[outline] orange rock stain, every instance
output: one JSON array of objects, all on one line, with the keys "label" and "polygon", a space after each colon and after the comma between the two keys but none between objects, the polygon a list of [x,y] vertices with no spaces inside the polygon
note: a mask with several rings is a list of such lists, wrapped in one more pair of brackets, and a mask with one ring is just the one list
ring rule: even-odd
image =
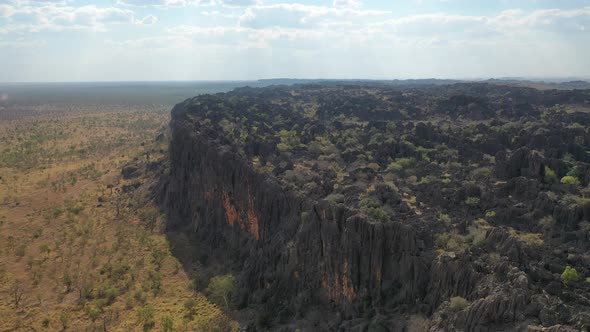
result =
[{"label": "orange rock stain", "polygon": [[235,207],[232,205],[229,196],[225,191],[223,194],[223,205],[228,223],[233,226],[236,221],[240,222],[239,221],[239,214]]}]

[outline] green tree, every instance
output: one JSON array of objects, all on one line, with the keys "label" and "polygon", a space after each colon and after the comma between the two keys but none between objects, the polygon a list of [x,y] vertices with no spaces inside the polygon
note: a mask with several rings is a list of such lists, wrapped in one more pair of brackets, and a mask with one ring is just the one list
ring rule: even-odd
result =
[{"label": "green tree", "polygon": [[479,205],[480,201],[481,200],[477,197],[475,197],[469,196],[471,197],[467,197],[467,199],[465,201],[466,204],[471,207],[477,207]]},{"label": "green tree", "polygon": [[187,311],[186,317],[187,316],[190,320],[196,313],[196,307],[197,303],[196,303],[195,299],[191,298],[184,303],[184,306]]},{"label": "green tree", "polygon": [[229,308],[229,300],[235,286],[235,277],[231,274],[225,274],[227,275],[216,276],[211,279],[207,288],[206,292],[214,302],[225,305],[226,308]]},{"label": "green tree", "polygon": [[65,273],[63,277],[63,281],[66,288],[67,293],[69,293],[72,291],[73,281],[73,280],[70,274],[66,273]]},{"label": "green tree", "polygon": [[399,158],[392,162],[387,166],[386,172],[398,172],[412,168],[415,166],[416,162],[415,158]]},{"label": "green tree", "polygon": [[159,272],[155,272],[151,271],[150,272],[148,276],[150,281],[150,287],[154,295],[154,296],[158,296],[162,290],[162,281],[163,277]]},{"label": "green tree", "polygon": [[580,185],[580,181],[575,177],[574,176],[567,175],[563,177],[562,177],[560,182],[563,184],[569,184],[576,185]]},{"label": "green tree", "polygon": [[567,266],[561,275],[561,278],[564,283],[574,282],[579,280],[579,276],[577,270],[571,266]]},{"label": "green tree", "polygon": [[141,221],[144,225],[147,228],[151,231],[153,231],[157,223],[158,217],[158,213],[157,209],[151,207],[145,209],[140,213],[139,217]]},{"label": "green tree", "polygon": [[12,299],[16,307],[18,308],[24,296],[24,288],[22,282],[23,281],[15,280],[12,285],[10,289],[10,294],[11,292]]},{"label": "green tree", "polygon": [[558,178],[557,177],[556,172],[550,168],[546,166],[545,165],[544,172],[544,178],[545,182],[550,184],[557,183]]},{"label": "green tree", "polygon": [[173,331],[174,327],[174,322],[173,318],[169,315],[166,315],[162,317],[161,324],[161,331],[164,332],[169,332]]},{"label": "green tree", "polygon": [[60,321],[62,325],[63,330],[67,330],[67,329],[69,325],[69,317],[66,312],[61,312],[60,317]]},{"label": "green tree", "polygon": [[149,305],[143,307],[138,309],[138,314],[139,320],[143,325],[143,330],[146,331],[150,330],[155,326],[154,317],[154,313],[155,311],[153,307]]},{"label": "green tree", "polygon": [[160,270],[164,260],[167,256],[168,254],[169,253],[164,250],[159,248],[155,248],[152,252],[152,260],[155,266],[156,271]]},{"label": "green tree", "polygon": [[97,320],[101,313],[101,310],[94,306],[89,306],[87,309],[87,313],[90,318],[93,322]]}]

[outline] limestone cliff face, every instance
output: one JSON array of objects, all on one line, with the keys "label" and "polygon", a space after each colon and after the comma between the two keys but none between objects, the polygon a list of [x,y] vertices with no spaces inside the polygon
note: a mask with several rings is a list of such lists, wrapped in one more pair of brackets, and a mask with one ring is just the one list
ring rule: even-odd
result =
[{"label": "limestone cliff face", "polygon": [[[164,195],[164,205],[177,222],[170,227],[190,227],[196,237],[241,262],[240,290],[246,302],[274,301],[278,304],[291,301],[302,310],[309,303],[334,303],[354,317],[356,305],[363,303],[417,306],[423,300],[429,287],[438,287],[430,277],[432,253],[414,228],[395,222],[383,224],[371,222],[344,208],[336,208],[326,201],[311,201],[284,190],[276,180],[255,170],[228,145],[223,145],[209,137],[207,128],[196,128],[180,104],[175,108],[171,125],[173,139],[170,146],[171,173]],[[441,300],[433,298],[430,306],[423,307],[430,310]]]},{"label": "limestone cliff face", "polygon": [[[575,201],[561,199],[579,193],[577,188],[544,182],[548,168],[562,178],[571,167],[556,156],[565,150],[580,161],[575,152],[587,144],[587,137],[578,133],[558,136],[568,142],[531,142],[547,147],[543,153],[526,147],[530,134],[515,138],[481,123],[476,130],[487,134],[467,139],[459,129],[451,135],[430,124],[395,123],[394,132],[414,141],[412,145],[390,140],[374,150],[373,158],[384,168],[390,158],[419,156],[410,147],[442,142],[456,148],[458,155],[440,155],[432,148],[430,154],[440,163],[423,162],[416,173],[423,180],[433,176],[433,181],[409,182],[410,177],[401,180],[400,191],[388,191],[378,182],[371,192],[390,214],[382,223],[359,212],[358,193],[369,189],[355,184],[376,176],[374,169],[363,164],[347,169],[347,187],[341,187],[339,204],[320,198],[332,193],[331,177],[328,171],[317,177],[308,191],[292,191],[282,169],[271,175],[252,165],[255,158],[274,158],[274,170],[285,164],[293,170],[298,145],[288,157],[277,152],[280,132],[273,124],[290,122],[286,128],[303,127],[299,139],[310,146],[314,135],[328,130],[321,123],[321,117],[333,118],[332,110],[354,115],[368,124],[366,130],[383,131],[384,122],[370,122],[383,116],[365,111],[374,99],[365,96],[354,108],[354,91],[344,90],[330,95],[313,86],[292,91],[277,87],[239,91],[221,96],[201,96],[176,105],[171,114],[170,173],[162,180],[158,190],[161,205],[170,217],[170,228],[190,232],[192,236],[227,260],[228,269],[237,274],[238,285],[234,300],[238,306],[266,307],[277,324],[289,325],[317,310],[330,315],[317,320],[327,322],[319,329],[346,330],[355,329],[406,330],[415,323],[408,319],[411,314],[421,314],[428,322],[418,330],[442,331],[511,331],[536,326],[540,329],[566,325],[582,329],[590,327],[590,287],[582,280],[564,285],[560,276],[566,265],[575,265],[582,276],[590,275],[587,223],[590,217],[590,203],[581,196]],[[244,120],[242,124],[243,142],[234,142],[240,133],[227,125],[220,134],[220,122],[227,121],[231,119],[256,119],[251,125],[267,132],[257,138]],[[448,157],[462,160],[447,183],[436,180],[437,168],[449,162]],[[306,110],[310,115],[316,114],[320,120],[308,121],[296,109],[316,92],[322,102]],[[578,162],[576,170],[582,183],[587,186],[590,170],[586,162]],[[358,152],[341,148],[342,163],[355,164]],[[493,116],[485,108],[467,103],[475,118]],[[469,169],[469,163],[482,160],[485,151],[490,164],[487,168]],[[438,217],[442,211],[452,214],[454,225],[445,225]],[[514,115],[534,116],[533,109],[515,107]],[[415,193],[414,206],[409,208],[409,191]],[[283,102],[294,95],[298,96],[294,105]],[[339,121],[334,121],[334,131],[345,125]],[[590,126],[590,118],[584,117],[578,121]],[[371,135],[367,135],[365,147],[371,148]],[[561,133],[568,130],[556,126],[552,132]],[[441,245],[440,234],[450,237]],[[465,298],[453,305],[452,297]],[[270,113],[276,122],[265,122]],[[449,174],[438,172],[438,178],[446,178]],[[419,102],[419,98],[407,101],[413,105]],[[298,180],[300,189],[308,184]],[[467,205],[469,197],[477,203]]]}]

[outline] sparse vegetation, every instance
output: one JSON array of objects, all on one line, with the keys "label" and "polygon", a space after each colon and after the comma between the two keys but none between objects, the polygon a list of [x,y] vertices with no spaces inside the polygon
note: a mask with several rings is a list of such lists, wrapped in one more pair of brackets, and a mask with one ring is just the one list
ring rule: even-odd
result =
[{"label": "sparse vegetation", "polygon": [[579,179],[575,177],[570,175],[565,175],[567,176],[562,177],[560,181],[562,184],[579,185],[580,185],[580,183]]},{"label": "sparse vegetation", "polygon": [[[197,298],[194,319],[182,327],[191,331],[218,318],[222,310],[202,295],[188,289],[189,277],[179,268],[180,264],[170,253],[170,247],[160,229],[164,219],[150,201],[122,189],[138,180],[125,180],[120,177],[121,168],[130,161],[157,162],[162,159],[166,143],[153,141],[161,126],[166,123],[169,107],[155,106],[107,106],[100,107],[77,105],[65,112],[58,110],[0,124],[0,167],[2,171],[0,183],[0,269],[7,268],[0,275],[0,294],[11,301],[0,304],[2,328],[19,330],[16,326],[34,326],[45,330],[92,331],[107,329],[127,331],[141,329],[172,331],[179,328],[173,321],[182,321],[185,308],[176,298]],[[6,226],[11,228],[11,234],[3,232]],[[29,314],[43,310],[44,315]],[[21,318],[17,311],[26,313]]]},{"label": "sparse vegetation", "polygon": [[545,174],[544,178],[545,182],[550,184],[557,183],[558,178],[555,172],[550,168],[546,166],[545,166],[544,170]]},{"label": "sparse vegetation", "polygon": [[447,227],[451,225],[452,221],[451,217],[447,214],[442,214],[442,213],[438,215],[438,220],[446,226],[448,226]]},{"label": "sparse vegetation", "polygon": [[399,158],[392,162],[388,165],[388,166],[386,170],[388,172],[399,172],[407,170],[412,168],[416,164],[416,160],[413,158]]},{"label": "sparse vegetation", "polygon": [[465,309],[469,306],[469,303],[465,298],[457,296],[458,297],[452,297],[450,300],[450,304],[449,306],[450,310],[455,311],[461,311]]},{"label": "sparse vegetation", "polygon": [[476,197],[467,197],[465,201],[465,205],[466,204],[471,207],[476,207],[478,206],[480,202],[480,198]]},{"label": "sparse vegetation", "polygon": [[234,289],[235,285],[235,277],[230,274],[225,275],[217,276],[211,279],[207,288],[206,292],[213,301],[218,304],[229,308],[231,301],[231,295]]},{"label": "sparse vegetation", "polygon": [[574,267],[568,266],[567,266],[561,275],[561,280],[565,283],[575,282],[579,280],[579,276],[577,271]]},{"label": "sparse vegetation", "polygon": [[[587,219],[588,190],[587,119],[587,92],[548,91],[548,99],[531,89],[464,84],[423,89],[328,84],[322,88],[315,84],[264,90],[240,89],[228,94],[192,98],[174,113],[192,134],[219,145],[220,151],[244,160],[248,171],[233,167],[213,189],[179,194],[190,199],[191,216],[224,216],[229,223],[216,223],[215,245],[242,245],[251,251],[232,256],[230,269],[219,267],[219,252],[166,224],[166,217],[150,200],[154,193],[146,187],[158,188],[150,173],[171,171],[169,188],[177,189],[189,182],[188,172],[173,179],[174,170],[195,169],[208,161],[192,155],[166,161],[167,141],[154,138],[167,119],[168,107],[127,105],[89,111],[84,105],[72,106],[73,114],[47,106],[54,112],[0,124],[0,205],[0,290],[2,297],[0,325],[10,331],[25,327],[79,331],[236,331],[238,327],[226,313],[254,300],[270,304],[254,314],[261,328],[318,314],[309,330],[323,330],[322,312],[307,314],[306,307],[321,299],[334,308],[348,300],[359,314],[376,322],[391,309],[373,307],[393,303],[413,293],[418,285],[448,288],[435,292],[437,304],[458,293],[478,304],[489,294],[512,301],[509,286],[527,287],[531,300],[542,294],[549,304],[577,297],[571,316],[581,313],[587,290],[583,277],[588,275],[586,247],[590,231]],[[240,262],[256,291],[249,299],[235,291],[236,278],[227,271],[238,271]],[[469,300],[454,296],[441,306],[455,323],[470,305]],[[272,182],[280,205],[259,188],[262,181],[248,181],[245,189],[240,182],[253,171]],[[295,300],[278,301],[275,290],[291,289],[290,283],[308,292]],[[562,300],[554,293],[555,277],[566,262],[571,263],[560,275],[565,285]],[[442,269],[440,284],[429,282],[435,267]],[[231,227],[245,235],[225,238],[224,227]],[[422,287],[416,291],[416,303],[427,304]],[[341,261],[326,263],[324,256],[336,252]],[[572,105],[548,106],[549,100],[561,100]],[[280,274],[260,263],[277,263]],[[262,210],[273,213],[270,227]],[[382,301],[368,294],[394,296]],[[205,222],[190,231],[202,232]],[[205,165],[215,170],[226,165]],[[404,284],[404,277],[419,282]],[[545,307],[551,315],[554,306]]]},{"label": "sparse vegetation", "polygon": [[511,235],[515,236],[517,239],[531,246],[540,246],[544,244],[543,238],[543,234],[538,233],[518,232],[513,229],[510,230]]}]

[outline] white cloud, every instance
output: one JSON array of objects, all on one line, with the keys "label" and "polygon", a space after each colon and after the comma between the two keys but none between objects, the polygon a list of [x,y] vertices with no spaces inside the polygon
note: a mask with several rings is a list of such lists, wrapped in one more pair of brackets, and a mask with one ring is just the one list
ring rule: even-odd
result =
[{"label": "white cloud", "polygon": [[157,23],[158,20],[156,16],[150,14],[150,15],[145,16],[143,19],[139,19],[135,21],[135,24],[142,25],[151,25]]},{"label": "white cloud", "polygon": [[12,15],[13,15],[16,10],[16,9],[14,6],[6,4],[0,4],[0,18],[6,18]]},{"label": "white cloud", "polygon": [[545,10],[539,10],[527,15],[522,16],[518,22],[529,27],[539,29],[546,29],[555,32],[567,33],[576,32],[588,33],[590,29],[590,7],[585,8],[570,10],[551,9]]},{"label": "white cloud", "polygon": [[456,43],[509,42],[513,40],[525,43],[528,39],[542,42],[547,41],[553,36],[564,36],[576,33],[586,33],[586,37],[590,37],[587,32],[590,28],[590,7],[574,10],[561,10],[557,9],[532,11],[527,13],[521,10],[508,10],[495,15],[487,16],[465,15],[453,15],[444,13],[408,16],[370,24],[368,29],[373,32],[409,39],[416,38],[432,39]]},{"label": "white cloud", "polygon": [[576,18],[574,26],[568,19],[567,24],[582,29],[586,11],[538,11],[526,13],[518,10],[505,11],[493,16],[435,14],[406,16],[373,23],[373,19],[382,17],[384,13],[380,12],[332,8],[297,4],[254,6],[246,9],[240,17],[238,26],[223,26],[209,27],[185,25],[169,28],[166,32],[176,36],[183,36],[200,45],[226,45],[239,47],[303,49],[339,47],[343,45],[351,45],[355,47],[367,47],[374,50],[398,47],[466,47],[470,45],[513,45],[522,46],[533,43],[548,43],[546,36],[547,31],[557,34],[565,32],[561,18]]},{"label": "white cloud", "polygon": [[195,6],[207,6],[220,5],[223,7],[234,8],[245,7],[255,5],[261,5],[264,0],[116,0],[118,5],[128,6],[147,7],[165,8]]},{"label": "white cloud", "polygon": [[211,11],[204,11],[200,12],[205,16],[218,17],[233,19],[238,19],[241,15],[237,13],[228,12],[226,11],[213,10]]},{"label": "white cloud", "polygon": [[233,7],[243,7],[256,5],[260,5],[263,3],[262,0],[219,0],[219,2],[222,6]]},{"label": "white cloud", "polygon": [[18,6],[33,5],[65,5],[68,3],[74,1],[72,0],[8,0],[8,2],[12,3]]},{"label": "white cloud", "polygon": [[346,7],[342,8],[306,5],[298,3],[280,3],[280,4],[253,6],[247,8],[239,20],[239,25],[244,27],[257,28],[262,28],[275,26],[286,27],[311,28],[325,20],[356,18],[373,17],[387,14],[387,11],[373,10],[363,10],[355,8]]},{"label": "white cloud", "polygon": [[185,25],[171,28],[167,30],[169,34],[190,38],[194,45],[203,46],[208,45],[225,46],[241,48],[253,48],[258,49],[262,48],[273,49],[305,49],[310,50],[314,48],[338,47],[343,45],[343,43],[355,43],[358,47],[363,43],[366,37],[363,31],[355,32],[340,30],[318,29],[306,29],[283,27],[267,27],[262,29],[256,28],[238,27],[209,27],[189,26]]},{"label": "white cloud", "polygon": [[356,8],[361,6],[362,4],[362,2],[358,0],[333,0],[333,5],[334,7],[343,8]]},{"label": "white cloud", "polygon": [[186,25],[171,28],[167,30],[172,36],[178,36],[189,39],[194,46],[221,46],[245,48],[258,48],[268,46],[260,36],[255,35],[256,30],[239,27],[208,27],[190,26]]},{"label": "white cloud", "polygon": [[168,49],[173,48],[177,49],[182,48],[187,48],[191,46],[191,41],[189,38],[182,36],[156,36],[152,37],[148,37],[136,39],[120,41],[107,40],[106,45],[110,47],[116,47],[124,49],[136,49],[147,50]]},{"label": "white cloud", "polygon": [[126,6],[147,7],[165,8],[174,7],[199,6],[209,6],[214,4],[214,0],[117,0],[118,5]]},{"label": "white cloud", "polygon": [[[104,64],[103,55],[113,51],[116,59],[109,67],[126,71],[135,68],[142,74],[148,72],[144,68],[160,67],[162,78],[169,78],[170,70],[177,70],[179,77],[185,77],[186,68],[198,68],[212,77],[238,78],[246,72],[248,77],[271,76],[331,76],[340,75],[363,77],[401,76],[435,76],[484,75],[488,73],[533,73],[535,69],[555,73],[587,72],[587,60],[583,59],[590,49],[590,6],[576,9],[508,10],[493,13],[461,14],[440,12],[401,16],[396,12],[373,9],[367,0],[326,0],[323,5],[310,5],[299,3],[274,3],[269,0],[172,0],[107,0],[119,6],[78,6],[83,1],[0,0],[0,45],[6,50],[43,45],[27,38],[48,38],[48,47],[56,47],[51,34],[28,35],[14,32],[50,30],[83,29],[110,32],[101,35],[111,39],[105,43],[88,43],[86,51],[96,56],[98,64]],[[134,39],[127,39],[126,29],[134,25],[157,24],[162,30],[132,28]],[[118,62],[121,57],[129,60],[125,67]],[[28,37],[21,40],[14,40],[18,36]],[[86,68],[87,63],[81,63],[79,68]],[[51,63],[45,58],[40,63]]]},{"label": "white cloud", "polygon": [[4,29],[8,31],[21,31],[36,32],[44,30],[88,29],[100,31],[105,30],[107,25],[114,24],[134,23],[134,13],[130,10],[112,7],[98,7],[94,5],[90,5],[78,7],[66,6],[43,5],[39,6],[28,6],[16,7],[12,6],[4,7],[0,7],[0,15],[6,19],[8,23]]}]

